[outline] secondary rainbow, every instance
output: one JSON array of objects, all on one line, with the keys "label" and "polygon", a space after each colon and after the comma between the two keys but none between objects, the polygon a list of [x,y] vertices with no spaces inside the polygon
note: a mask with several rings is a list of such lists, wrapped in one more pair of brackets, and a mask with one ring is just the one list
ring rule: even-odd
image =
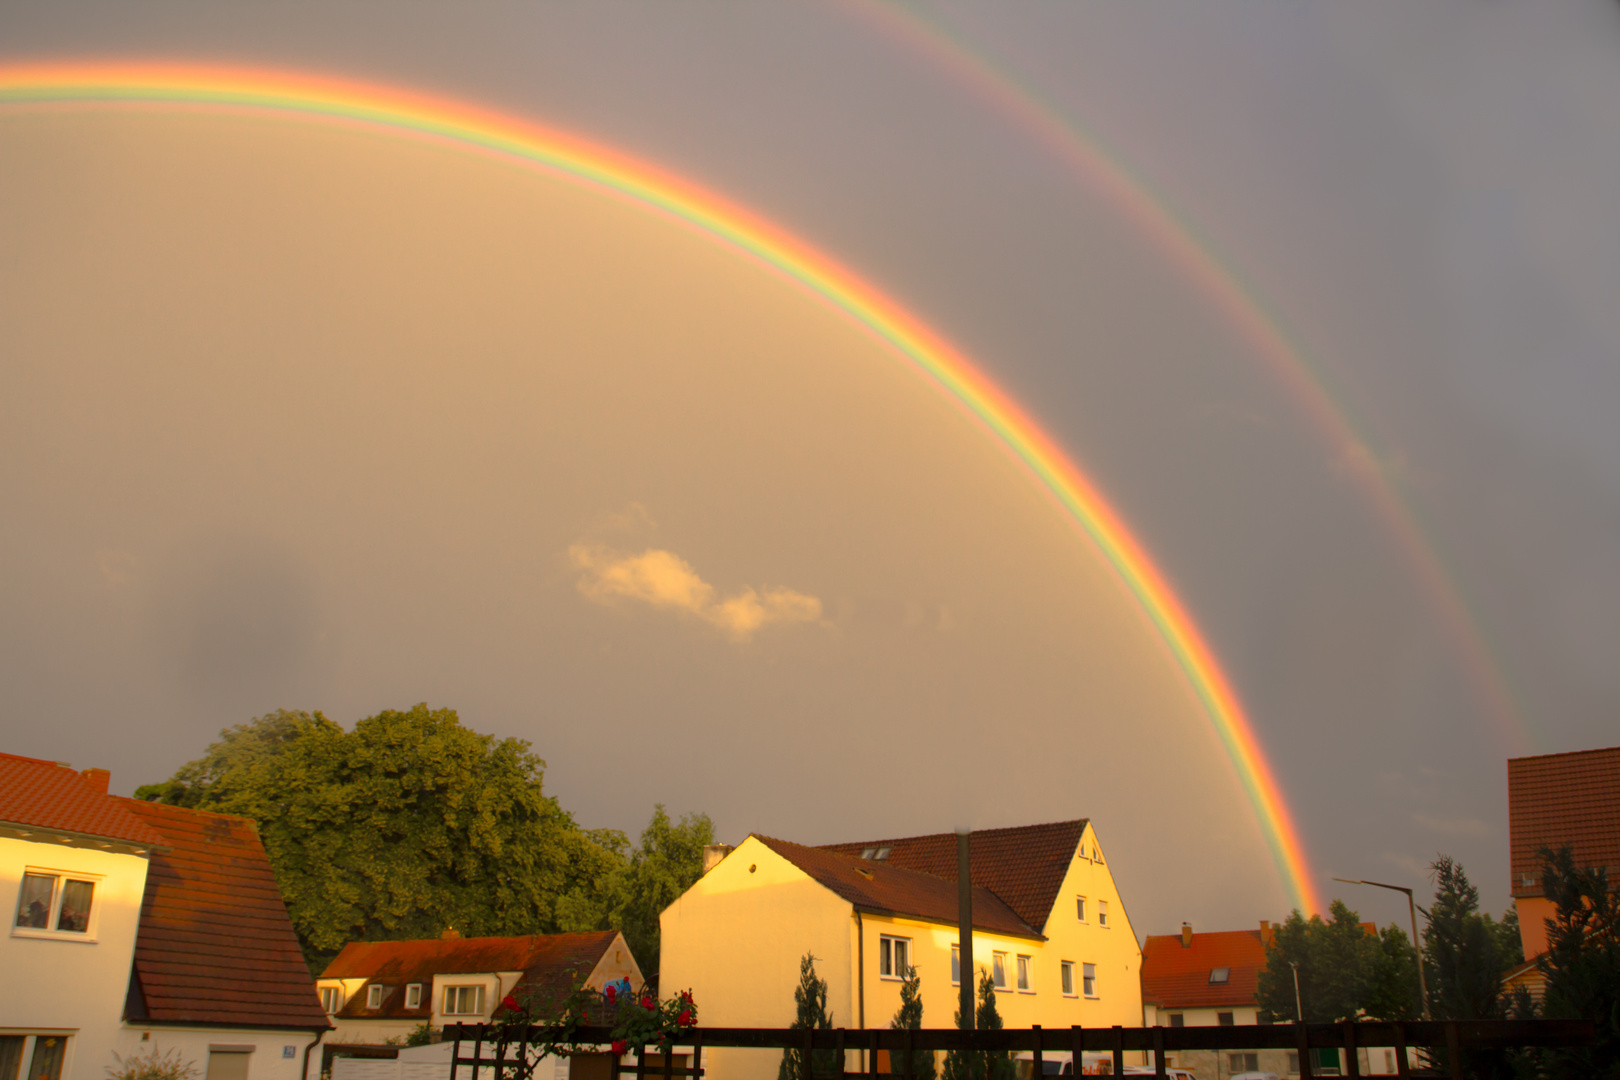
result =
[{"label": "secondary rainbow", "polygon": [[380,86],[281,72],[183,65],[97,62],[0,66],[0,108],[44,109],[123,108],[195,109],[288,117],[403,135],[526,165],[587,186],[665,217],[766,266],[880,339],[1013,459],[1106,559],[1172,656],[1224,748],[1292,900],[1307,913],[1322,910],[1310,868],[1283,794],[1237,697],[1196,625],[1151,559],[1091,481],[1017,405],[941,336],[847,269],[785,232],[708,192],[636,159],[572,136],[491,111]]},{"label": "secondary rainbow", "polygon": [[1531,753],[1540,742],[1478,620],[1411,504],[1389,474],[1391,470],[1374,448],[1375,442],[1354,419],[1343,395],[1330,392],[1330,381],[1235,270],[1197,230],[1099,139],[990,61],[954,38],[933,16],[909,7],[862,0],[848,4],[859,16],[938,65],[953,80],[1042,145],[1129,219],[1143,238],[1154,244],[1228,323],[1270,373],[1275,376],[1326,443],[1340,468],[1360,491],[1423,593],[1432,613],[1447,637],[1506,756]]}]

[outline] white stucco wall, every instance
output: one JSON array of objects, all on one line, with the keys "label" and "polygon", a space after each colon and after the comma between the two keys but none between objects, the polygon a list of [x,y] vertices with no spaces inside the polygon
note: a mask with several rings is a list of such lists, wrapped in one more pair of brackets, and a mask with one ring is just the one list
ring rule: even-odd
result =
[{"label": "white stucco wall", "polygon": [[[305,1050],[316,1041],[314,1032],[280,1031],[274,1032],[212,1028],[122,1024],[112,1047],[126,1060],[135,1055],[144,1057],[155,1050],[159,1055],[177,1051],[180,1058],[196,1065],[198,1080],[206,1080],[210,1050],[249,1051],[247,1080],[300,1080],[305,1060]],[[95,1073],[85,1073],[77,1080],[107,1080],[100,1064],[113,1065],[110,1051],[105,1063],[98,1063]],[[311,1072],[318,1074],[320,1062],[319,1047],[313,1052]]]},{"label": "white stucco wall", "polygon": [[[113,1064],[112,1051],[121,1046],[120,1031],[148,865],[143,856],[64,844],[0,837],[0,904],[4,904],[5,929],[0,942],[0,1034],[45,1034],[69,1036],[62,1071],[63,1080],[105,1080],[104,1066]],[[16,926],[23,875],[28,870],[64,874],[96,882],[88,933],[80,934],[30,931]]]}]

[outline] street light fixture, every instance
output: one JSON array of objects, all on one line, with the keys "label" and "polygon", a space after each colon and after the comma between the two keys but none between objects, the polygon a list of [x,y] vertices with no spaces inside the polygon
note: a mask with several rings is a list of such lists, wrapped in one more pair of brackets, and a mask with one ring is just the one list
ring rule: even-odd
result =
[{"label": "street light fixture", "polygon": [[1415,903],[1412,889],[1405,887],[1363,880],[1342,879],[1334,877],[1333,880],[1345,883],[1378,887],[1404,893],[1408,899],[1412,928],[1412,943],[1417,954],[1422,1010],[1425,1021],[1431,1019],[1422,951],[1418,936],[1415,911]]}]

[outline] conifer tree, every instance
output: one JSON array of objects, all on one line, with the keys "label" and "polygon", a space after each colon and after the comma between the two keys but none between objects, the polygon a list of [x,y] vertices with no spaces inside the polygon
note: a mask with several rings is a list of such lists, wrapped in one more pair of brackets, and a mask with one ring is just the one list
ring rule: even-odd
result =
[{"label": "conifer tree", "polygon": [[1555,903],[1555,916],[1547,921],[1549,949],[1537,963],[1547,982],[1541,1015],[1550,1018],[1593,1020],[1597,1038],[1586,1046],[1544,1053],[1545,1076],[1620,1078],[1620,895],[1610,889],[1606,868],[1578,868],[1569,846],[1557,850],[1542,849],[1544,894]]},{"label": "conifer tree", "polygon": [[[920,977],[915,967],[908,967],[904,973],[904,981],[901,987],[901,1004],[891,1023],[891,1030],[916,1030],[922,1027],[923,1007],[920,996]],[[890,1071],[903,1072],[911,1080],[935,1080],[936,1070],[933,1051],[913,1051],[910,1062],[902,1062],[902,1067]]]},{"label": "conifer tree", "polygon": [[[796,1014],[793,1022],[789,1025],[792,1030],[832,1029],[832,1018],[827,1006],[828,983],[816,975],[813,955],[807,952],[801,959],[801,974],[799,984],[795,991]],[[784,1049],[776,1080],[806,1080],[807,1075],[804,1058],[804,1051],[800,1048]],[[811,1055],[812,1080],[834,1076],[837,1071],[836,1052],[816,1050]]]},{"label": "conifer tree", "polygon": [[[1015,1068],[1007,1052],[951,1052],[946,1053],[942,1080],[1013,1080]],[[995,1000],[995,987],[990,975],[981,970],[978,985],[978,1000],[975,1023],[976,1030],[1002,1030],[1003,1024]],[[961,1026],[961,1014],[959,1008],[954,1014],[956,1027]]]}]

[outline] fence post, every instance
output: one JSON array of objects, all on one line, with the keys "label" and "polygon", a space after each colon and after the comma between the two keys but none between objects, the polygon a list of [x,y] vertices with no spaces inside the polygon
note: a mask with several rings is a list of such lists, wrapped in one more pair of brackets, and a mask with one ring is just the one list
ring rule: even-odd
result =
[{"label": "fence post", "polygon": [[1113,1025],[1113,1076],[1118,1077],[1124,1077],[1124,1038],[1122,1025]]},{"label": "fence post", "polygon": [[1164,1030],[1162,1026],[1156,1025],[1152,1030],[1152,1039],[1155,1068],[1155,1077],[1159,1080],[1166,1080],[1167,1076],[1165,1059]]},{"label": "fence post", "polygon": [[838,1080],[845,1080],[846,1072],[846,1031],[841,1027],[836,1030],[835,1036],[837,1060],[837,1074]]},{"label": "fence post", "polygon": [[[460,1055],[460,1049],[462,1029],[462,1024],[458,1022],[455,1026],[455,1037],[452,1055],[452,1063],[450,1080],[457,1080],[457,1073],[458,1067],[457,1060]],[[308,1080],[307,1076],[303,1080]]]},{"label": "fence post", "polygon": [[1296,1033],[1297,1051],[1299,1056],[1300,1080],[1312,1080],[1314,1074],[1310,1057],[1308,1030],[1306,1023],[1300,1022],[1296,1024]]},{"label": "fence post", "polygon": [[[621,1074],[621,1055],[612,1051],[611,1045],[609,1050],[610,1062],[610,1080],[620,1080]],[[641,1080],[638,1076],[637,1080]]]},{"label": "fence post", "polygon": [[1041,1025],[1031,1025],[1034,1039],[1033,1058],[1033,1074],[1034,1080],[1042,1080],[1044,1075],[1041,1034]]},{"label": "fence post", "polygon": [[913,1029],[907,1028],[903,1035],[903,1046],[904,1062],[902,1070],[895,1070],[891,1062],[891,1072],[899,1072],[909,1079],[915,1076],[914,1063],[914,1044],[915,1038]]},{"label": "fence post", "polygon": [[1463,1080],[1464,1075],[1459,1025],[1458,1020],[1446,1021],[1446,1040],[1452,1080]]},{"label": "fence post", "polygon": [[1082,1074],[1083,1066],[1084,1040],[1083,1027],[1077,1024],[1071,1027],[1071,1037],[1072,1073],[1076,1078]]},{"label": "fence post", "polygon": [[814,1080],[813,1067],[813,1042],[814,1028],[806,1028],[804,1035],[804,1046],[803,1073],[802,1080]]},{"label": "fence post", "polygon": [[1408,1057],[1406,1030],[1406,1025],[1404,1021],[1395,1022],[1395,1036],[1397,1059],[1397,1076],[1405,1080],[1410,1077],[1410,1068]]},{"label": "fence post", "polygon": [[[672,1039],[664,1048],[663,1059],[663,1074],[664,1080],[673,1080],[673,1069],[674,1043]],[[637,1080],[645,1080],[644,1077]]]},{"label": "fence post", "polygon": [[1358,1080],[1361,1076],[1359,1061],[1358,1044],[1355,1021],[1345,1020],[1341,1025],[1344,1042],[1344,1051],[1346,1059],[1346,1075],[1354,1080]]}]

